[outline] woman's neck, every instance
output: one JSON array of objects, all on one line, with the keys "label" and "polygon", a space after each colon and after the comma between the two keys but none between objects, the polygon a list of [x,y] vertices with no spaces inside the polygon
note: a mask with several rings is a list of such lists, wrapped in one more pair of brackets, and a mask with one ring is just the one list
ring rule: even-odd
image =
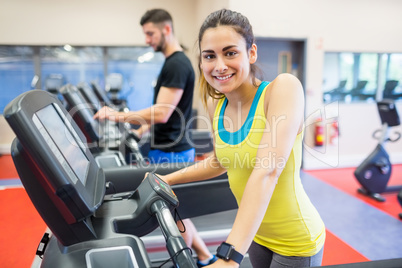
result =
[{"label": "woman's neck", "polygon": [[228,100],[228,105],[233,104],[237,106],[239,102],[243,106],[247,105],[252,102],[256,93],[261,82],[261,81],[256,79],[256,86],[251,82],[242,84],[240,87],[233,91],[229,93],[225,94],[225,95]]}]

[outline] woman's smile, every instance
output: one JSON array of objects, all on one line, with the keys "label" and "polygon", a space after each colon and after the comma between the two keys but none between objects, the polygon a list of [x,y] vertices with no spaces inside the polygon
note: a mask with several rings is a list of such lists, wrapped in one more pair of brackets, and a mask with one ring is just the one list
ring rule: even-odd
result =
[{"label": "woman's smile", "polygon": [[232,78],[234,74],[228,74],[230,75],[220,76],[214,76],[215,78],[221,82],[225,82],[229,80],[231,79],[229,78]]}]

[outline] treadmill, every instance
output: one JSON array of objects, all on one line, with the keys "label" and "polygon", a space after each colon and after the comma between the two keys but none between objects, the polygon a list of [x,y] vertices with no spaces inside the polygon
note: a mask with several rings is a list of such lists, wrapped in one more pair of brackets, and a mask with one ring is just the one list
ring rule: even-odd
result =
[{"label": "treadmill", "polygon": [[106,91],[101,88],[99,84],[95,81],[92,81],[90,84],[90,85],[93,90],[93,91],[101,103],[107,106],[111,107],[115,106],[114,105],[111,101],[107,95]]},{"label": "treadmill", "polygon": [[[103,106],[105,105],[115,109],[119,109],[114,106],[105,94],[102,94],[102,91],[98,85],[94,82],[91,83],[92,87],[86,82],[82,82],[77,85],[78,92],[79,91],[83,97],[83,99],[62,95],[69,99],[68,104],[74,106],[82,105],[82,103],[86,103],[90,105],[94,112],[95,113]],[[195,148],[195,152],[197,156],[202,156],[206,153],[212,152],[213,148],[213,140],[210,131],[203,130],[199,130],[191,127],[197,125],[196,123],[198,116],[194,109],[192,117],[189,123],[189,127],[186,138],[190,139],[191,145]],[[147,156],[149,150],[152,137],[149,135],[140,138],[135,136],[134,137],[139,145],[139,150],[143,156]],[[129,130],[131,127],[131,125],[127,123],[124,124],[120,123],[121,129],[127,128],[128,132],[133,133]],[[120,109],[121,111],[128,108],[123,108],[125,109]],[[73,92],[66,94],[74,94]],[[83,131],[91,131],[90,129]]]},{"label": "treadmill", "polygon": [[[103,156],[96,158],[102,167],[111,166],[120,166],[138,162],[144,161],[143,155],[141,154],[138,143],[141,140],[132,132],[128,128],[125,124],[121,124],[107,120],[103,121],[98,121],[93,119],[94,114],[99,108],[99,103],[88,103],[77,87],[70,84],[67,84],[60,89],[60,91],[69,107],[70,107],[69,112],[86,137],[89,145],[97,154]],[[110,161],[111,151],[118,155],[119,155],[115,161]]]},{"label": "treadmill", "polygon": [[7,105],[4,111],[4,116],[16,135],[11,148],[13,160],[21,180],[33,204],[51,231],[51,235],[45,234],[36,253],[42,257],[41,267],[77,268],[82,267],[152,267],[152,263],[140,237],[145,235],[160,227],[166,241],[166,247],[175,267],[197,267],[178,230],[171,213],[175,209],[183,219],[227,210],[235,209],[237,205],[228,187],[227,180],[215,180],[184,184],[171,187],[165,183],[154,173],[149,173],[147,177],[135,178],[139,186],[127,192],[118,192],[106,195],[106,185],[109,180],[103,169],[98,166],[89,148],[85,146],[86,138],[65,108],[55,96],[43,90],[32,90],[22,94]]},{"label": "treadmill", "polygon": [[[94,153],[96,160],[103,169],[108,179],[108,184],[111,187],[107,189],[107,194],[114,191],[119,192],[131,191],[139,186],[139,181],[132,178],[143,178],[147,172],[155,172],[163,175],[193,164],[194,163],[168,163],[152,164],[144,159],[142,147],[148,147],[149,143],[149,138],[144,137],[140,139],[124,125],[109,121],[100,122],[93,119],[93,109],[94,105],[86,100],[84,95],[90,95],[88,88],[82,84],[75,86],[67,84],[60,90],[68,105],[76,108],[70,109],[70,113],[81,130],[85,135],[90,144],[98,142],[100,148],[105,148],[104,151]],[[197,153],[200,154],[213,150],[212,139],[209,132],[205,131],[192,130],[189,133]],[[213,179],[219,181],[220,187],[226,187],[227,183],[227,175],[225,174]],[[103,128],[112,129],[114,133],[118,133],[117,138],[113,133],[102,138],[100,132]],[[122,154],[126,161],[122,161]],[[119,155],[121,151],[120,157],[116,157],[115,154]],[[88,94],[80,94],[85,91]],[[108,127],[101,125],[105,123]],[[100,104],[95,102],[95,106]],[[120,158],[120,164],[117,159]]]},{"label": "treadmill", "polygon": [[84,82],[79,82],[81,83],[77,84],[77,88],[82,95],[85,99],[87,103],[92,105],[93,112],[95,113],[101,108],[107,104],[100,100],[97,96],[94,91],[88,83]]}]

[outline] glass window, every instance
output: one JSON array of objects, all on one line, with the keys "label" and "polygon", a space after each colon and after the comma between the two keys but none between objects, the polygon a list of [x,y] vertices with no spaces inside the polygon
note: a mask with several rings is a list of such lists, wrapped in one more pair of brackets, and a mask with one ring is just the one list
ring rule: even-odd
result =
[{"label": "glass window", "polygon": [[0,114],[2,114],[6,105],[16,97],[24,92],[32,89],[35,85],[32,83],[35,76],[34,65],[34,52],[33,48],[25,46],[0,46],[0,51]]},{"label": "glass window", "polygon": [[348,96],[353,86],[354,74],[353,70],[354,62],[354,58],[353,53],[325,53],[323,73],[324,77],[324,82],[323,86],[324,90],[324,101],[327,102],[340,101],[344,101],[346,96]]},{"label": "glass window", "polygon": [[42,84],[46,85],[46,78],[56,74],[58,75],[62,75],[65,83],[76,85],[80,82],[90,82],[94,80],[98,80],[103,79],[104,75],[103,52],[101,47],[73,47],[69,45],[67,45],[60,47],[43,47],[40,49],[41,65],[41,73],[44,83]]},{"label": "glass window", "polygon": [[388,54],[386,58],[385,73],[385,79],[383,95],[384,98],[398,99],[402,99],[402,54],[398,54]]},{"label": "glass window", "polygon": [[164,61],[164,56],[160,53],[155,53],[151,47],[116,47],[112,48],[108,48],[108,66],[107,64],[108,73],[120,73],[123,77],[123,83],[120,95],[120,98],[125,99],[130,110],[139,110],[151,106],[153,102],[153,89],[157,78]]},{"label": "glass window", "polygon": [[4,107],[12,100],[21,93],[34,88],[40,88],[55,93],[63,85],[67,83],[74,85],[84,82],[96,81],[101,87],[105,88],[106,76],[112,73],[119,73],[124,77],[119,97],[126,101],[128,106],[132,110],[139,110],[151,106],[153,101],[153,89],[158,75],[165,59],[162,53],[155,53],[151,47],[76,47],[68,45],[62,46],[40,46],[36,47],[28,46],[0,46],[0,114],[3,113]]},{"label": "glass window", "polygon": [[343,102],[360,101],[373,101],[379,98],[383,98],[402,99],[402,54],[363,53],[346,53],[326,52],[324,58],[324,65],[323,72],[324,80],[323,84],[324,98],[324,102],[328,102],[339,101]]},{"label": "glass window", "polygon": [[371,90],[376,88],[377,80],[378,58],[378,54],[372,53],[362,53],[360,56],[360,63],[359,61],[360,66],[359,71],[360,69],[359,78],[361,80],[367,80],[368,82],[367,87],[370,91]]},{"label": "glass window", "polygon": [[343,85],[344,83],[345,90],[351,90],[353,87],[354,76],[353,69],[354,64],[355,60],[353,53],[338,53],[337,57],[339,58],[339,63],[338,70],[340,74],[340,78],[339,82],[344,81],[346,81],[346,83],[342,82]]}]

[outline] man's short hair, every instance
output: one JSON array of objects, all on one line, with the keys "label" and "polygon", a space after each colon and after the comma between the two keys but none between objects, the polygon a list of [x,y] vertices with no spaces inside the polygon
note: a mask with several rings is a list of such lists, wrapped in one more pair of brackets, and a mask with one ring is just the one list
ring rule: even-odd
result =
[{"label": "man's short hair", "polygon": [[169,22],[171,25],[173,21],[171,16],[166,10],[160,9],[151,9],[153,10],[148,10],[142,17],[140,21],[140,25],[142,26],[147,23],[153,23],[157,24],[160,23]]}]

